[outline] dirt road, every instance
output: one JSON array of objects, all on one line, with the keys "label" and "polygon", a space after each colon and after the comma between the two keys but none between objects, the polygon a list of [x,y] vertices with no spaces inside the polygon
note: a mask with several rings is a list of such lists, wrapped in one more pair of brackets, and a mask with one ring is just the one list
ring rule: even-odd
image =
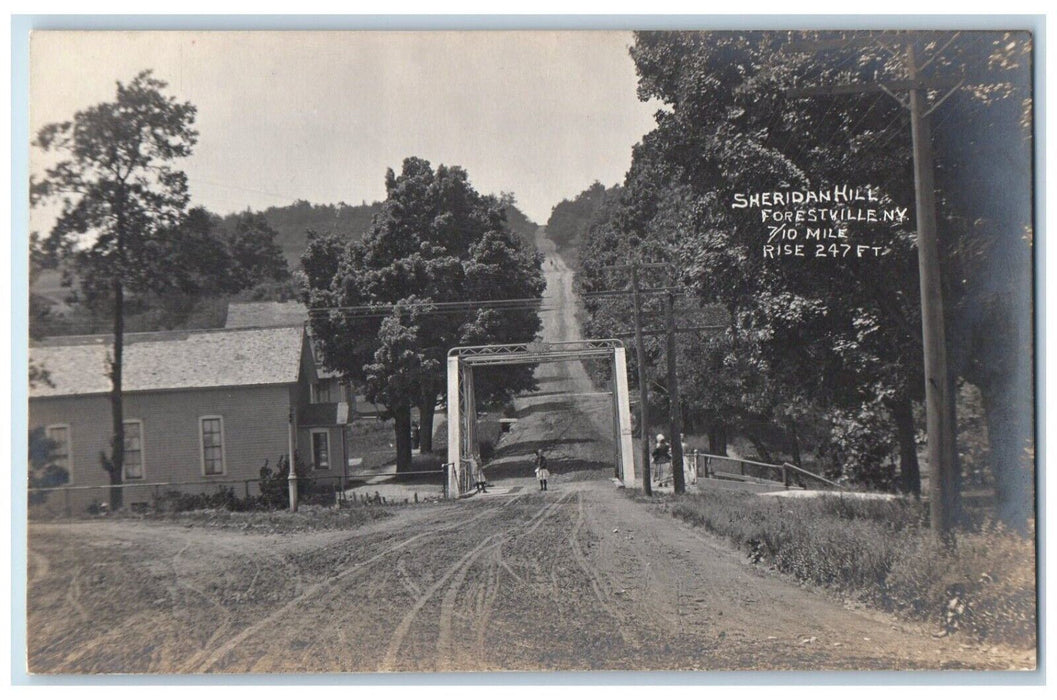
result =
[{"label": "dirt road", "polygon": [[[572,364],[541,367],[541,394],[521,404],[521,420],[500,445],[493,493],[459,502],[393,508],[393,516],[356,529],[277,535],[148,521],[111,520],[30,524],[28,642],[31,671],[56,673],[131,672],[152,673],[628,669],[884,669],[1017,668],[1035,664],[1032,653],[970,645],[957,638],[932,639],[926,630],[879,614],[851,609],[827,596],[764,573],[722,543],[669,517],[655,507],[635,503],[610,482],[612,446],[608,443],[609,399],[595,396],[581,366]],[[556,474],[547,493],[539,493],[530,475],[529,453],[539,443],[549,446]],[[570,309],[547,320],[546,337],[574,337],[576,320]],[[551,254],[546,267],[552,296],[571,281],[563,262]]]}]

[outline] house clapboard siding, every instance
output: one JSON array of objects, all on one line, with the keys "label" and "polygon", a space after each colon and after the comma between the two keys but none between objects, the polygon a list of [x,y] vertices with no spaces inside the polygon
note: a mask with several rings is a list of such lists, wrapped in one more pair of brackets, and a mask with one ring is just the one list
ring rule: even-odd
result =
[{"label": "house clapboard siding", "polygon": [[[292,417],[296,451],[317,477],[340,476],[345,459],[337,403],[313,404],[313,384],[321,381],[303,326],[131,334],[127,335],[124,370],[124,417],[127,424],[134,421],[129,448],[141,467],[139,474],[126,472],[125,504],[149,501],[158,491],[157,487],[136,488],[133,484],[176,484],[172,489],[187,493],[215,491],[219,484],[234,487],[237,496],[259,492],[255,484],[265,463],[274,469],[279,459],[289,452]],[[30,348],[30,360],[48,370],[52,384],[38,384],[30,389],[29,428],[62,426],[57,433],[66,437],[71,486],[108,487],[110,478],[101,465],[100,454],[110,452],[111,412],[105,366],[111,345],[107,337],[49,339]],[[109,492],[104,487],[52,495],[50,507],[82,512],[90,504],[109,501]],[[327,433],[326,452],[326,469],[314,469],[313,460],[313,431]],[[221,473],[209,473],[206,456],[219,457],[223,460]],[[316,425],[300,424],[299,416],[314,417]]]}]

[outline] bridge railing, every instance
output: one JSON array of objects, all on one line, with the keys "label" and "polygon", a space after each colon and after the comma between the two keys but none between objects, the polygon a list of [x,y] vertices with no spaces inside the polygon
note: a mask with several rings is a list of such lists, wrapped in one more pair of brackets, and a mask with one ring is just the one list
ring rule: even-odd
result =
[{"label": "bridge railing", "polygon": [[786,488],[794,487],[844,489],[840,484],[790,463],[774,464],[726,456],[715,455],[693,451],[688,457],[698,478],[715,478],[760,483],[780,483]]}]

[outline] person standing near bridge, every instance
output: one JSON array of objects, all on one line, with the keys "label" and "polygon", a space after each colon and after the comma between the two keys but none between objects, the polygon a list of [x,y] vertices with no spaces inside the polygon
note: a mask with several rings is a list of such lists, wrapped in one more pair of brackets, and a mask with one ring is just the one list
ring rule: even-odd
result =
[{"label": "person standing near bridge", "polygon": [[663,433],[656,436],[656,445],[651,454],[654,464],[653,476],[658,485],[664,485],[671,477],[670,473],[666,474],[666,466],[668,467],[667,471],[670,472],[671,464],[671,455],[670,448]]},{"label": "person standing near bridge", "polygon": [[541,449],[536,449],[536,465],[535,472],[536,476],[539,481],[541,491],[547,491],[547,481],[550,475],[547,466],[547,460]]},{"label": "person standing near bridge", "polygon": [[486,489],[487,483],[482,464],[477,459],[471,458],[470,461],[475,488],[477,493],[487,493]]}]

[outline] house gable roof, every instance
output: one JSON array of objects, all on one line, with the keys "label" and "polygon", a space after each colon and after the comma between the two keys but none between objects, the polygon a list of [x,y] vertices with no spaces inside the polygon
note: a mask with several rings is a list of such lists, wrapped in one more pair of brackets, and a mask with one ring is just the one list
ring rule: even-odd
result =
[{"label": "house gable roof", "polygon": [[[308,308],[303,304],[296,301],[277,302],[273,301],[263,302],[229,302],[227,312],[226,324],[227,329],[291,326],[305,327],[309,319]],[[341,373],[326,369],[321,361],[321,352],[314,342],[309,344],[315,360],[317,376],[321,379],[330,379],[341,378]]]},{"label": "house gable roof", "polygon": [[[292,384],[298,380],[304,330],[300,327],[232,329],[126,334],[123,369],[123,389],[127,392],[257,385]],[[107,360],[112,353],[112,338],[108,336],[50,338],[30,347],[30,361],[47,371],[53,386],[42,383],[30,388],[30,397],[88,395],[109,392],[111,384],[108,374]]]}]

